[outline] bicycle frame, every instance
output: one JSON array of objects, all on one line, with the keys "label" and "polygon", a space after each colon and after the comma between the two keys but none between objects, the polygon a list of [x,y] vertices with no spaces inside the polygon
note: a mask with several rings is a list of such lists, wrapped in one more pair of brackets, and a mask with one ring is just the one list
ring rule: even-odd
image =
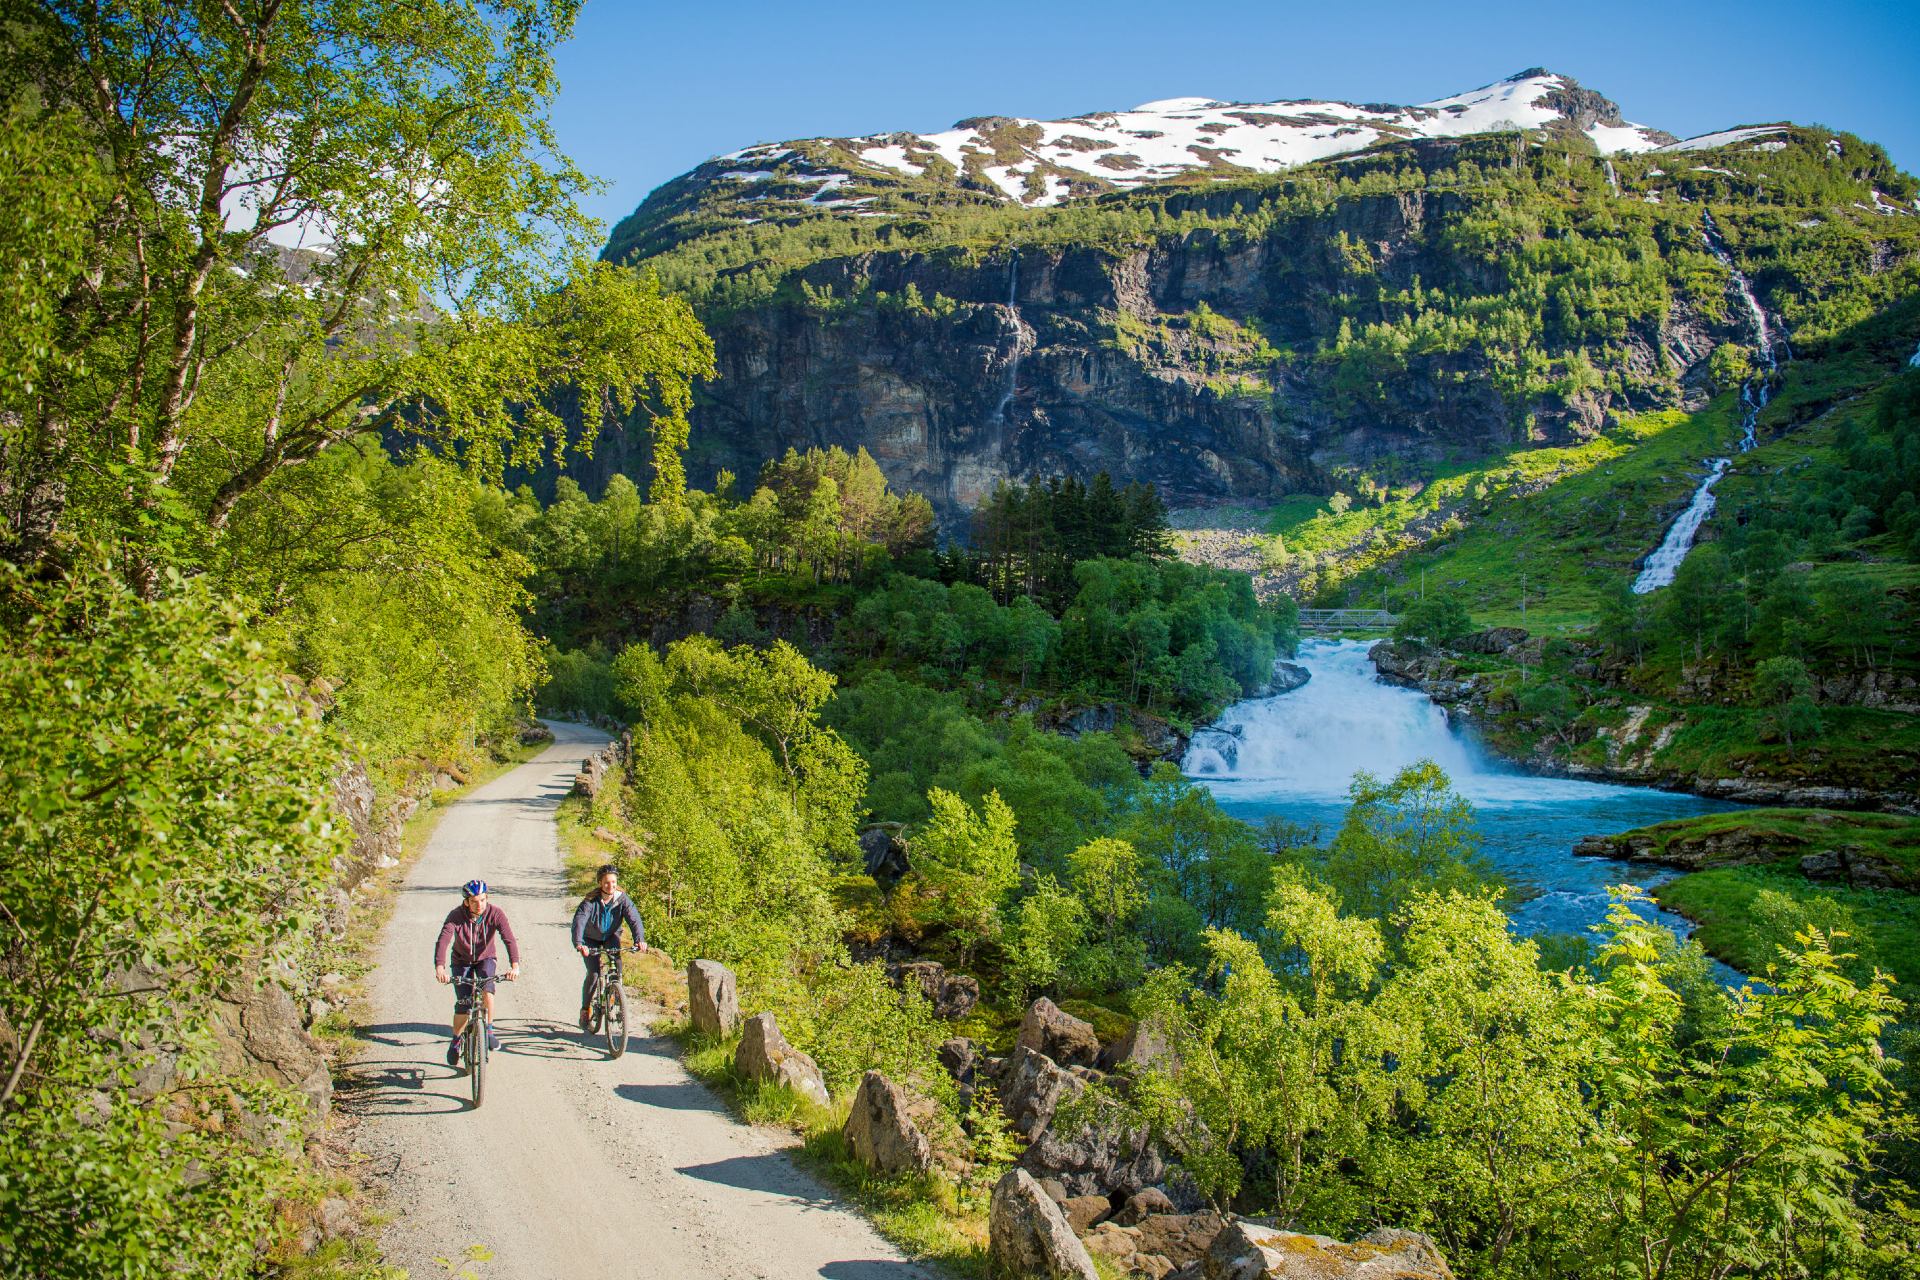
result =
[{"label": "bicycle frame", "polygon": [[[468,1022],[463,1031],[465,1061],[473,1107],[478,1108],[484,1099],[486,1067],[489,1053],[487,1037],[492,1023],[487,1009],[485,985],[489,979],[478,972],[454,976],[453,982],[457,989],[465,992],[469,1005]],[[510,982],[515,980],[514,974],[494,974],[494,981]]]}]

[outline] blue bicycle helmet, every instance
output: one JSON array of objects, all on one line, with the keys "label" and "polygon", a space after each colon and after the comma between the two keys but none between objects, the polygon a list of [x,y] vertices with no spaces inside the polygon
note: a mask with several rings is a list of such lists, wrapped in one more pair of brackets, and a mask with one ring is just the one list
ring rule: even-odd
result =
[{"label": "blue bicycle helmet", "polygon": [[489,893],[489,887],[484,880],[478,878],[467,881],[463,887],[463,894],[468,897],[476,897]]}]

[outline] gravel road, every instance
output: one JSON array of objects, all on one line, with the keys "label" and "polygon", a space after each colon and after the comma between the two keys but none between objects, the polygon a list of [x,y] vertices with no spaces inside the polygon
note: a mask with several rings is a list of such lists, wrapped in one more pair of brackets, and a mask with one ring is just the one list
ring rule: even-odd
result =
[{"label": "gravel road", "polygon": [[[445,815],[400,893],[370,983],[373,1020],[342,1101],[361,1115],[360,1147],[391,1173],[384,1244],[390,1259],[420,1280],[447,1273],[436,1257],[457,1259],[472,1245],[485,1245],[494,1256],[474,1268],[483,1280],[600,1280],[604,1277],[937,1280],[937,1274],[911,1262],[780,1152],[773,1136],[733,1121],[710,1093],[683,1070],[671,1043],[638,1029],[624,1058],[609,1061],[574,1024],[582,965],[568,941],[572,902],[563,880],[553,815],[583,757],[605,737],[582,726],[554,722],[557,742],[536,759],[461,798]],[[522,943],[523,980],[501,986],[495,1009],[503,1050],[491,1059],[486,1103],[470,1110],[465,1077],[445,1065],[452,996],[434,980],[430,953],[441,919],[458,901],[459,885],[474,875],[487,879]]]}]

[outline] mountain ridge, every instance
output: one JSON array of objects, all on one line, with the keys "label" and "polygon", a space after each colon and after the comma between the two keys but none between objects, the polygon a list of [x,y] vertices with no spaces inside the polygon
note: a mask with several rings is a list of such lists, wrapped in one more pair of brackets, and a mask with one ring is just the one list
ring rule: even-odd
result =
[{"label": "mountain ridge", "polygon": [[661,251],[682,239],[675,226],[691,208],[735,226],[826,215],[875,220],[898,216],[897,199],[1046,208],[1165,182],[1202,182],[1286,171],[1324,160],[1353,156],[1385,143],[1420,138],[1454,138],[1517,130],[1589,147],[1604,156],[1733,145],[1788,128],[1784,122],[1739,125],[1687,139],[1625,118],[1616,102],[1564,75],[1535,66],[1478,88],[1413,105],[1292,98],[1250,103],[1199,97],[1164,98],[1123,110],[1098,110],[1056,120],[1004,115],[969,116],[934,134],[899,131],[758,143],[716,156],[659,186],[613,230],[603,257],[627,262]]}]

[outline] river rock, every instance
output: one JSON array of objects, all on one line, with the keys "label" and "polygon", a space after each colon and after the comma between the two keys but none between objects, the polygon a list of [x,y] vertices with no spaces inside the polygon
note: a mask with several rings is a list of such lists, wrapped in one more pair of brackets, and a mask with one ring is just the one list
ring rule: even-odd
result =
[{"label": "river rock", "polygon": [[1100,1044],[1091,1024],[1062,1011],[1049,999],[1042,997],[1031,1005],[1024,1018],[1016,1043],[1048,1057],[1062,1066],[1093,1066],[1100,1056]]},{"label": "river rock", "polygon": [[1020,1045],[1003,1068],[1000,1092],[1002,1108],[1015,1128],[1032,1142],[1049,1125],[1060,1103],[1079,1094],[1086,1086],[1084,1081],[1063,1069],[1048,1056]]},{"label": "river rock", "polygon": [[747,1019],[734,1059],[735,1069],[746,1078],[764,1083],[782,1085],[823,1107],[829,1105],[829,1094],[817,1064],[809,1055],[792,1047],[784,1038],[772,1013],[761,1013]]},{"label": "river rock", "polygon": [[967,975],[950,973],[940,962],[925,959],[896,963],[888,967],[889,978],[900,988],[917,987],[926,997],[936,1016],[949,1021],[965,1017],[981,998],[978,980]]},{"label": "river rock", "polygon": [[1310,670],[1304,666],[1277,658],[1273,664],[1271,677],[1266,689],[1267,696],[1278,696],[1293,692],[1309,683],[1311,676]]},{"label": "river rock", "polygon": [[931,1167],[932,1155],[929,1141],[913,1121],[906,1092],[877,1070],[868,1070],[862,1077],[842,1132],[857,1159],[869,1167],[886,1174],[923,1174]]},{"label": "river rock", "polygon": [[1043,1192],[1037,1182],[1023,1170],[1013,1169],[1001,1178],[992,1191],[989,1216],[990,1254],[994,1267],[1006,1276],[1044,1278],[1048,1280],[1100,1280],[1092,1260],[1057,1204]]},{"label": "river rock", "polygon": [[1454,677],[1455,663],[1416,644],[1388,640],[1379,642],[1370,648],[1368,654],[1382,682],[1400,687],[1420,689],[1430,680],[1450,680]]},{"label": "river rock", "polygon": [[693,960],[688,967],[689,1013],[694,1029],[713,1039],[722,1039],[731,1034],[741,1023],[735,974],[714,960]]},{"label": "river rock", "polygon": [[1422,1234],[1385,1228],[1378,1229],[1349,1244],[1320,1236],[1274,1229],[1239,1219],[1225,1225],[1207,1251],[1202,1264],[1204,1280],[1453,1280],[1453,1274],[1431,1240]]}]

